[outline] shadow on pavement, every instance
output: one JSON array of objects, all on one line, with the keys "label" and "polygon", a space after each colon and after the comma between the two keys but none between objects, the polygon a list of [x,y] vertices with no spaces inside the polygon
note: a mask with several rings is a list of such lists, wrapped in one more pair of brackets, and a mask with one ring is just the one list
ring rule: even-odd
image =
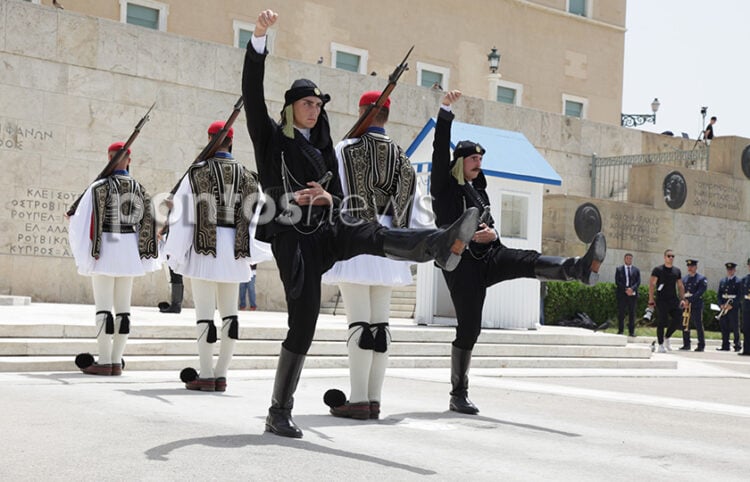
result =
[{"label": "shadow on pavement", "polygon": [[331,455],[381,465],[386,467],[399,469],[420,475],[436,475],[435,471],[429,470],[392,461],[368,455],[331,448],[300,440],[282,437],[267,433],[260,435],[233,435],[204,437],[179,440],[151,448],[144,453],[150,460],[167,461],[169,454],[184,447],[196,445],[218,448],[239,448],[255,446],[280,446],[308,451],[327,455]]}]

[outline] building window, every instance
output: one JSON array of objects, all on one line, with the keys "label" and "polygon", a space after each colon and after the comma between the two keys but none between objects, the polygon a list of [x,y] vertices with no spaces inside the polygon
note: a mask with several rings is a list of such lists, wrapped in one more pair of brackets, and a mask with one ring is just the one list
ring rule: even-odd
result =
[{"label": "building window", "polygon": [[563,94],[563,115],[573,117],[582,118],[586,118],[587,114],[587,100],[584,98]]},{"label": "building window", "polygon": [[449,78],[450,71],[448,68],[421,62],[417,62],[417,84],[424,87],[433,88],[439,90],[448,90]]},{"label": "building window", "polygon": [[152,0],[120,0],[120,18],[121,22],[161,31],[166,31],[168,10],[168,5],[163,3]]},{"label": "building window", "polygon": [[568,6],[567,11],[572,14],[587,17],[589,16],[587,10],[588,4],[588,0],[568,0]]},{"label": "building window", "polygon": [[503,86],[497,86],[497,101],[503,103],[511,104],[516,105],[516,91],[515,89]]},{"label": "building window", "polygon": [[565,115],[574,117],[583,118],[583,103],[574,101],[567,100],[565,103]]},{"label": "building window", "polygon": [[367,68],[368,52],[365,50],[334,43],[331,43],[331,49],[332,67],[362,74],[366,73]]},{"label": "building window", "polygon": [[514,194],[502,193],[500,233],[501,237],[505,237],[527,239],[528,197]]},{"label": "building window", "polygon": [[[235,47],[245,49],[254,32],[255,24],[251,23],[234,20],[233,23],[234,39],[233,43]],[[269,53],[273,53],[273,49],[276,33],[274,29],[269,29],[266,34],[266,47]]]}]

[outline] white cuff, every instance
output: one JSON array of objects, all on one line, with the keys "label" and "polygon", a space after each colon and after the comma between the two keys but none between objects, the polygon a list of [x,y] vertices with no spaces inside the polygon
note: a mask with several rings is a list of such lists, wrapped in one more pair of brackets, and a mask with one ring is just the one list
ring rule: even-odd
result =
[{"label": "white cuff", "polygon": [[265,35],[258,37],[253,35],[251,38],[251,44],[254,49],[258,54],[262,54],[265,52],[266,42],[267,36]]}]

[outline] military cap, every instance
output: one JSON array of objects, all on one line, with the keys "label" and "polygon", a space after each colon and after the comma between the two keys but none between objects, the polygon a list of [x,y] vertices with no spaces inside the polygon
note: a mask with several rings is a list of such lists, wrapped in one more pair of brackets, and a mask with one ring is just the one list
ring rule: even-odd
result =
[{"label": "military cap", "polygon": [[285,106],[289,105],[302,98],[313,96],[320,98],[324,104],[330,101],[330,95],[322,93],[315,83],[308,79],[296,79],[293,83],[289,90],[285,91]]},{"label": "military cap", "polygon": [[480,144],[467,140],[459,141],[453,153],[454,160],[461,158],[465,158],[472,155],[477,154],[484,155],[486,151]]},{"label": "military cap", "polygon": [[[208,134],[213,135],[217,134],[220,130],[224,128],[226,122],[219,120],[214,122],[209,126],[208,130]],[[234,131],[233,127],[230,127],[225,137],[232,139],[233,137]]]},{"label": "military cap", "polygon": [[737,264],[733,262],[728,262],[724,264],[727,270],[731,269],[735,269],[737,266]]},{"label": "military cap", "polygon": [[692,259],[687,259],[686,261],[686,265],[689,266],[697,266],[698,262],[698,260]]},{"label": "military cap", "polygon": [[[125,145],[125,143],[120,141],[119,141],[110,145],[108,149],[108,152],[117,151],[121,150]],[[127,154],[130,155],[131,151],[129,147],[127,150]]]},{"label": "military cap", "polygon": [[[377,100],[378,100],[382,93],[379,91],[368,91],[361,95],[359,102],[359,106],[365,106],[375,104]],[[383,107],[389,109],[391,104],[390,97],[386,97]]]}]

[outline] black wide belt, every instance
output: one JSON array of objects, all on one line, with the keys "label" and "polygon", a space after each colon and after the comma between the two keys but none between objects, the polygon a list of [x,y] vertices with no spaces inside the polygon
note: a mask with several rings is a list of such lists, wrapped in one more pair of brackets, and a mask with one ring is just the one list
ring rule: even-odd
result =
[{"label": "black wide belt", "polygon": [[102,229],[103,232],[111,233],[115,233],[130,234],[136,233],[136,229],[135,225],[125,225],[121,224],[119,225],[104,223]]}]

